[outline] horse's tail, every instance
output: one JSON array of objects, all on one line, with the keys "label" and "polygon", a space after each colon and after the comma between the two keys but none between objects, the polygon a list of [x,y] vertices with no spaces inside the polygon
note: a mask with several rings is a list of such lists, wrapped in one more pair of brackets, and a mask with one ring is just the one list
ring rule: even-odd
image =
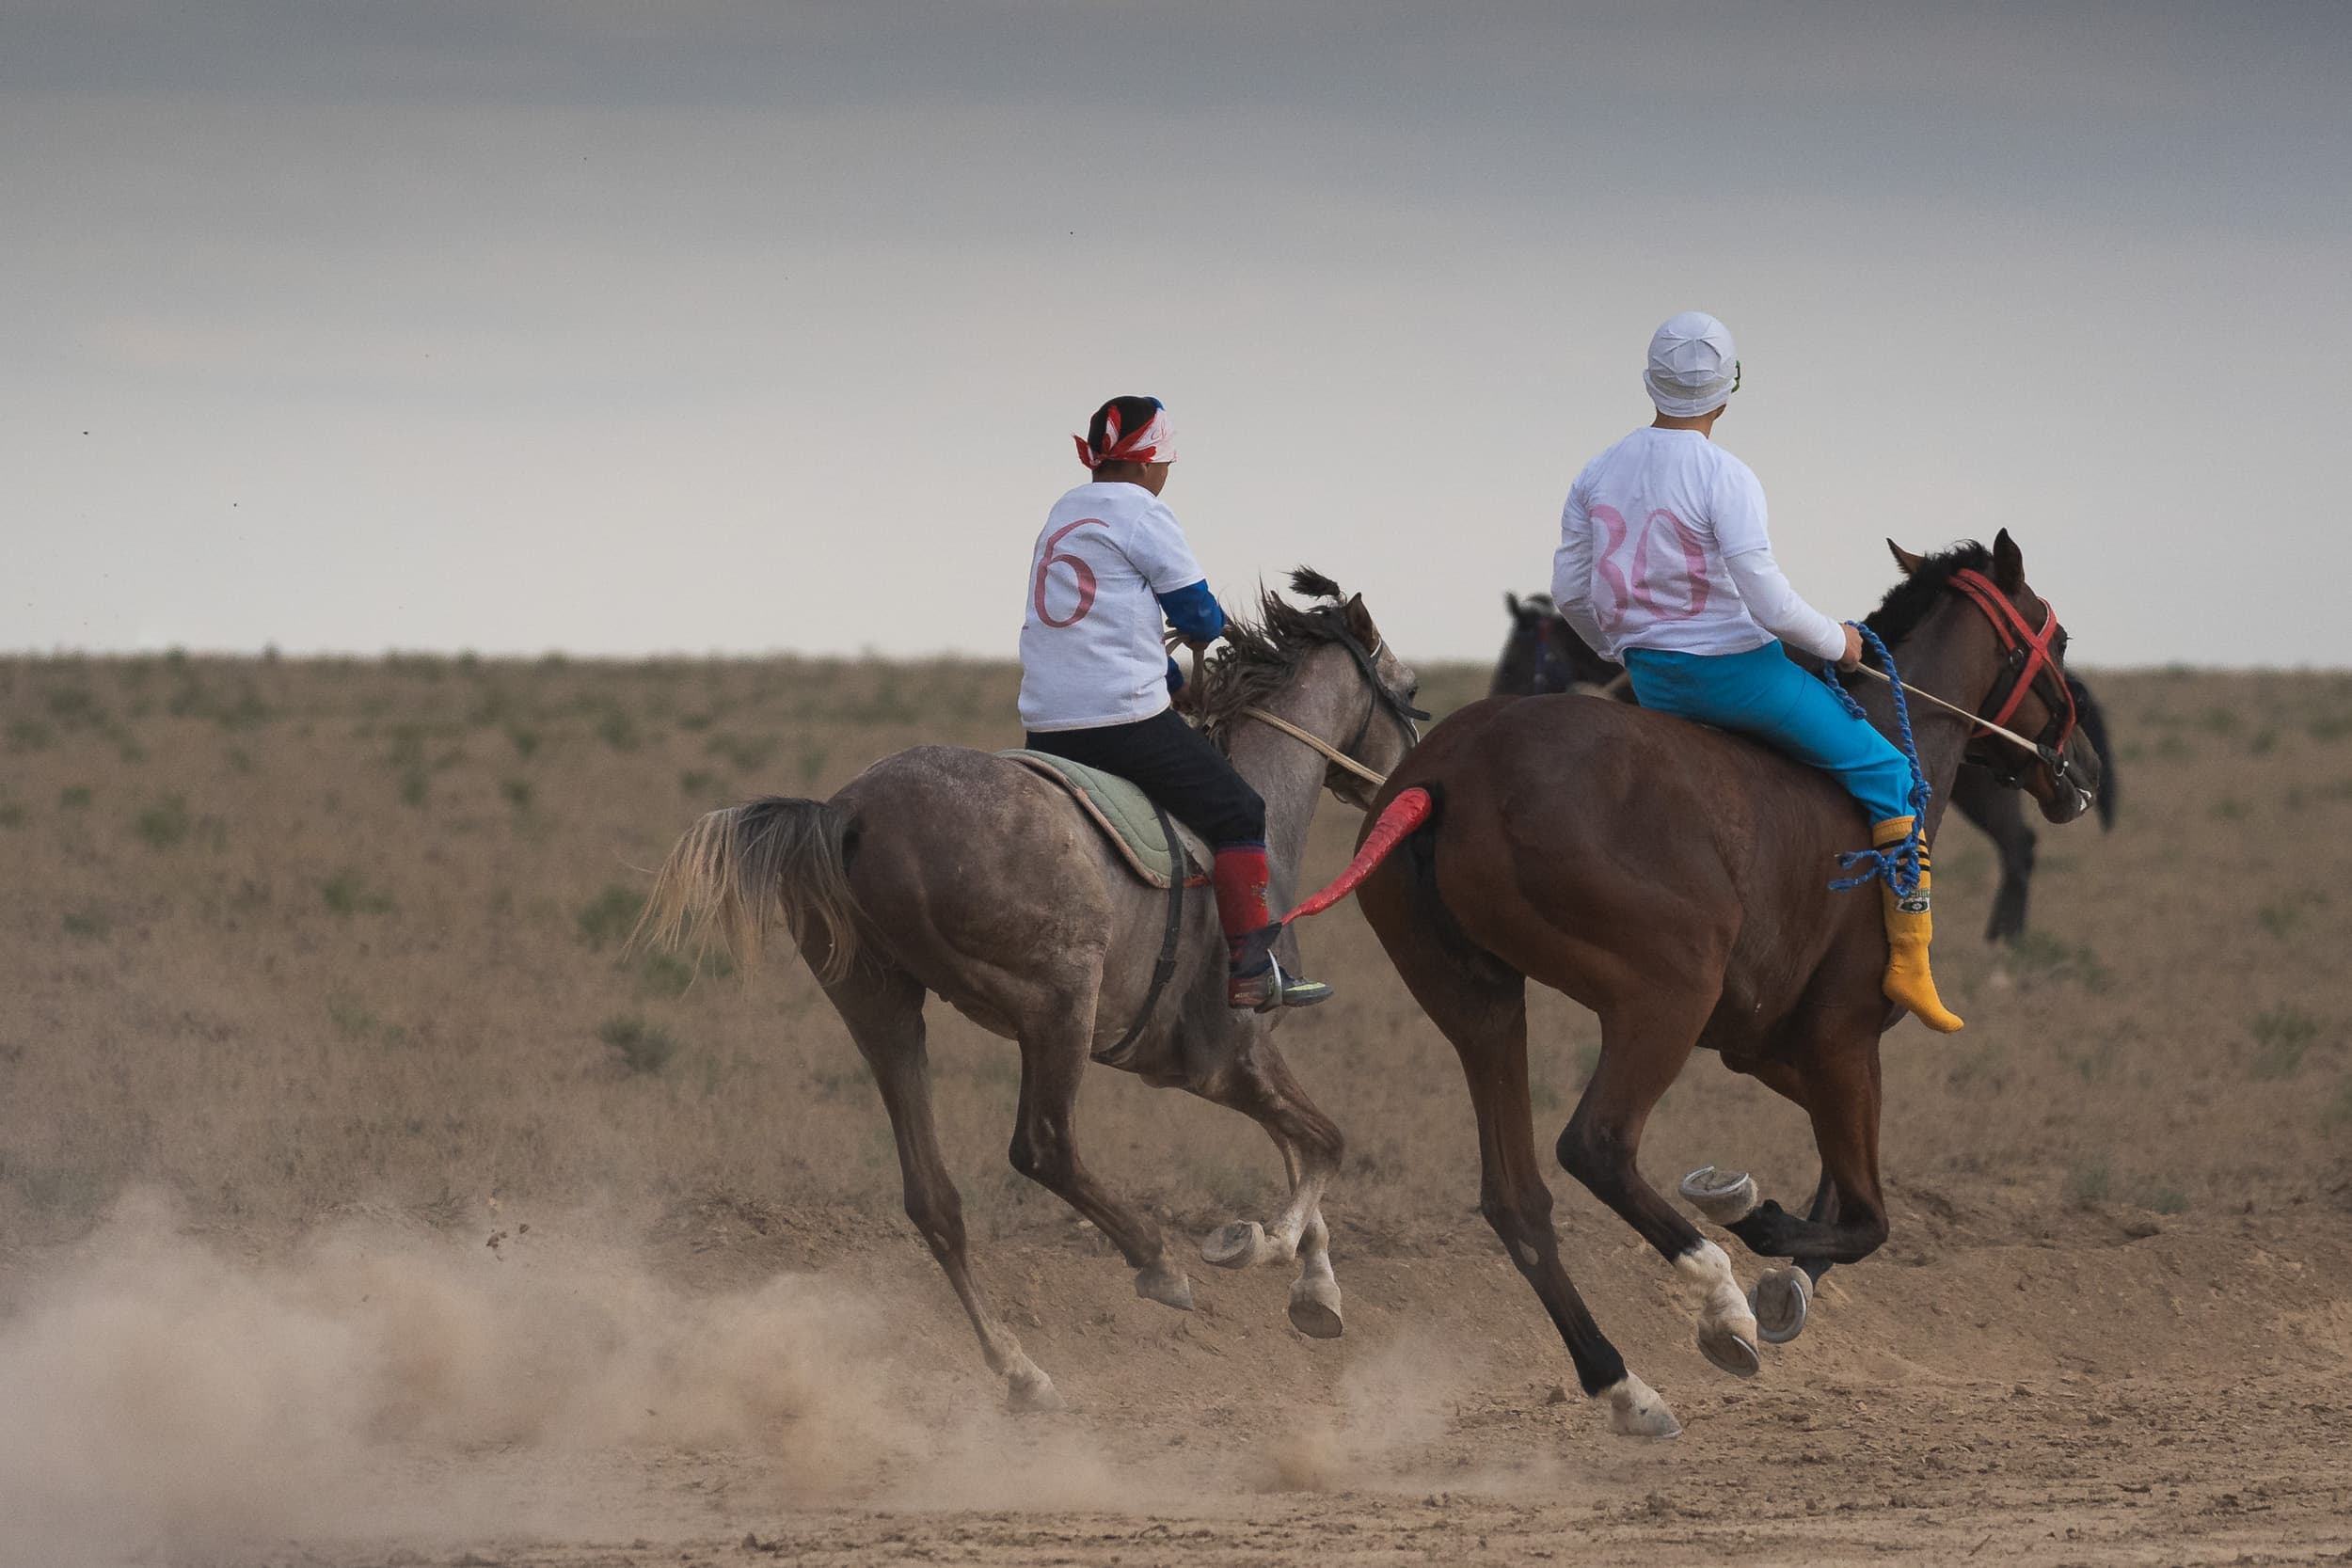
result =
[{"label": "horse's tail", "polygon": [[2066,677],[2076,707],[2078,723],[2085,736],[2100,759],[2102,775],[2094,800],[2104,831],[2113,828],[2120,795],[2120,789],[2104,711],[2086,685],[2070,673]]},{"label": "horse's tail", "polygon": [[746,964],[757,958],[780,911],[795,945],[821,982],[830,984],[847,975],[855,955],[855,900],[847,877],[853,833],[851,814],[826,801],[770,797],[709,813],[691,827],[665,859],[628,943],[632,949],[642,941],[674,947],[686,939],[703,942],[714,936],[728,957]]},{"label": "horse's tail", "polygon": [[1434,786],[1415,785],[1404,789],[1386,805],[1347,867],[1332,882],[1282,917],[1281,924],[1288,925],[1299,919],[1322,912],[1349,896],[1403,841],[1429,821],[1435,807]]}]

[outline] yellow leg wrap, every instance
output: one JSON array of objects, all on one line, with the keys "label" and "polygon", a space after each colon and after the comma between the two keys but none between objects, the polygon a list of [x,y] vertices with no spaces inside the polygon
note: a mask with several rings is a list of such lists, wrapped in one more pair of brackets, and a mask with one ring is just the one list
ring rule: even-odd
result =
[{"label": "yellow leg wrap", "polygon": [[[1884,995],[1915,1015],[1931,1030],[1947,1034],[1960,1031],[1964,1024],[1940,1002],[1930,966],[1931,929],[1929,861],[1924,847],[1920,855],[1918,885],[1914,895],[1899,899],[1892,887],[1882,881],[1879,887],[1891,958],[1882,982]],[[1907,816],[1876,822],[1871,831],[1873,847],[1883,848],[1899,843],[1911,833],[1914,818]]]}]

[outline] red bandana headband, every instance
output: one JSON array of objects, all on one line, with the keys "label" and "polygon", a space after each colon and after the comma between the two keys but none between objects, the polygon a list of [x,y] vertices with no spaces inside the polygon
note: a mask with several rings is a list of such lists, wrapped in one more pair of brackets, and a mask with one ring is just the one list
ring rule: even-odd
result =
[{"label": "red bandana headband", "polygon": [[1165,409],[1156,407],[1151,420],[1141,428],[1122,439],[1120,412],[1115,404],[1105,413],[1104,448],[1098,453],[1083,436],[1073,436],[1080,462],[1090,470],[1106,462],[1173,462],[1175,455],[1171,425]]}]

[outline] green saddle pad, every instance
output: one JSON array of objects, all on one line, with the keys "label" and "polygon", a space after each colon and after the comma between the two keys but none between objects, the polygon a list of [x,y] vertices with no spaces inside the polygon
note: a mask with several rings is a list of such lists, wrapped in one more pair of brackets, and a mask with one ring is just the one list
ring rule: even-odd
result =
[{"label": "green saddle pad", "polygon": [[1124,778],[1052,754],[1017,748],[996,753],[1057,780],[1089,809],[1089,814],[1114,839],[1136,871],[1155,886],[1167,887],[1177,867],[1175,853],[1160,827],[1152,803],[1139,787]]}]

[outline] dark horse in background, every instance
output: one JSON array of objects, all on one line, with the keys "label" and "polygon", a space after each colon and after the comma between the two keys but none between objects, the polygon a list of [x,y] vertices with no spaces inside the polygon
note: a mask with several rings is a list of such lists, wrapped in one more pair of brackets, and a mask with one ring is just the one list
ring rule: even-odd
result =
[{"label": "dark horse in background", "polygon": [[[1512,626],[1488,689],[1491,696],[1550,694],[1590,686],[1627,702],[1634,701],[1629,688],[1621,681],[1622,667],[1590,649],[1546,594],[1505,594]],[[2000,856],[2001,879],[1985,932],[1988,942],[2012,942],[2024,932],[2038,843],[2017,790],[2004,787],[1992,768],[1972,763],[1963,766],[1952,787],[1951,804],[1993,840]],[[2096,805],[2103,830],[2113,826],[2119,792],[2104,715],[2088,687],[2071,672],[2067,676],[2086,738],[2098,756],[2101,768]]]},{"label": "dark horse in background", "polygon": [[[1457,1052],[1475,1115],[1482,1167],[1481,1210],[1562,1335],[1586,1395],[1604,1401],[1613,1431],[1661,1438],[1680,1430],[1671,1411],[1602,1333],[1565,1271],[1535,1135],[1529,1086],[1526,991],[1530,979],[1562,991],[1597,1015],[1603,1049],[1555,1150],[1561,1164],[1676,1267],[1697,1300],[1699,1349],[1715,1367],[1743,1377],[1761,1370],[1759,1341],[1793,1338],[1822,1271],[1869,1256],[1889,1234],[1880,1167],[1881,1036],[1901,1017],[1880,990],[1888,950],[1875,890],[1832,891],[1840,854],[1864,849],[1864,816],[1832,779],[1741,736],[1626,705],[1556,695],[1486,699],[1454,712],[1400,762],[1375,799],[1355,865],[1360,909],[1415,998]],[[1968,544],[1930,559],[1896,551],[1905,576],[1868,619],[1911,684],[1959,709],[1911,705],[1917,756],[1932,794],[1922,822],[1931,840],[1963,759],[2010,767],[1971,720],[2015,700],[2009,722],[2042,748],[2019,779],[2054,824],[2083,815],[2098,774],[2063,685],[2064,629],[2026,580],[2021,551],[2005,531],[1991,547]],[[1781,1260],[1743,1294],[1725,1253],[1648,1183],[1637,1162],[1647,1117],[1698,1048],[1796,1103],[1809,1117],[1821,1164],[1816,1193],[1804,1215],[1758,1199],[1754,1180],[1708,1169],[1684,1180],[1683,1194],[1756,1256]],[[1853,692],[1874,723],[1892,733],[1891,691],[1859,681]],[[2005,651],[2021,632],[2043,652],[2021,667]]]}]

